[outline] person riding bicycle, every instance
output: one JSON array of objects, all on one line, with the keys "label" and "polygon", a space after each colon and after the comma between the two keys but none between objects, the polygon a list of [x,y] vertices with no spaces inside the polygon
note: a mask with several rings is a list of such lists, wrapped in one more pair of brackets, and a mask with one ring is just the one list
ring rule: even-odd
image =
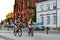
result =
[{"label": "person riding bicycle", "polygon": [[[19,17],[16,21],[15,19],[15,23],[18,28],[18,31],[17,32],[19,36],[22,36],[22,29],[21,30],[22,26],[20,25],[22,25],[19,19]],[[21,34],[19,34],[20,32]]]},{"label": "person riding bicycle", "polygon": [[31,18],[28,22],[28,36],[30,36],[30,33],[32,37],[33,35],[33,30],[32,25],[32,21]]},{"label": "person riding bicycle", "polygon": [[14,30],[14,35],[16,36],[19,31],[19,29],[17,25],[15,23]]}]

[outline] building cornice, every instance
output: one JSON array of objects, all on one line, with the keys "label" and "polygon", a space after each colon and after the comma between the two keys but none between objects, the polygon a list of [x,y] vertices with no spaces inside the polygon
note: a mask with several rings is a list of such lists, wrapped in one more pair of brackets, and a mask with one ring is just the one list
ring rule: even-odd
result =
[{"label": "building cornice", "polygon": [[[38,11],[35,12],[43,12],[52,11],[57,10],[55,9],[50,9],[52,10],[48,10]],[[58,11],[59,9],[60,11],[60,8],[57,8]]]}]

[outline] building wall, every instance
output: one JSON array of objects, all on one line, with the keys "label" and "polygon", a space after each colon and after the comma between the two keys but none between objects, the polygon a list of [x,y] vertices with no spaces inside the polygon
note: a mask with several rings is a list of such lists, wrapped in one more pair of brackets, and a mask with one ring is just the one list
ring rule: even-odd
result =
[{"label": "building wall", "polygon": [[[34,13],[35,3],[40,1],[44,1],[42,0],[15,0],[14,10],[14,14],[17,14],[13,16],[15,17],[13,18],[17,19],[20,15],[20,20],[23,22],[27,22],[28,18],[31,14],[32,13]],[[31,1],[30,3],[29,5],[29,1]],[[31,7],[30,5],[31,3]],[[16,6],[17,6],[17,7],[16,8]],[[23,14],[22,15],[22,13],[23,13]]]},{"label": "building wall", "polygon": [[17,18],[18,12],[17,14],[18,8],[18,4],[16,0],[15,0],[14,9],[14,20],[17,20]]},{"label": "building wall", "polygon": [[[55,0],[54,1],[44,1],[44,2],[39,2],[39,3],[36,3],[36,8],[37,9],[36,12],[37,14],[36,14],[37,16],[36,17],[37,19],[36,19],[37,21],[36,22],[39,22],[42,23],[42,19],[43,19],[43,22],[46,28],[48,26],[48,27],[56,27],[57,26],[57,27],[60,27],[60,21],[59,21],[60,20],[60,1],[59,0],[57,0],[57,12],[56,12],[56,1]],[[57,24],[55,23],[56,22],[56,19],[55,18],[56,18],[56,16],[57,16]],[[50,20],[48,21],[48,20]],[[49,24],[49,23],[51,23]],[[55,6],[55,7],[54,6]],[[57,15],[56,15],[57,14]],[[49,16],[49,17],[48,16]],[[43,17],[43,18],[42,17]],[[48,17],[48,18],[47,18]],[[47,24],[48,23],[48,24]]]}]

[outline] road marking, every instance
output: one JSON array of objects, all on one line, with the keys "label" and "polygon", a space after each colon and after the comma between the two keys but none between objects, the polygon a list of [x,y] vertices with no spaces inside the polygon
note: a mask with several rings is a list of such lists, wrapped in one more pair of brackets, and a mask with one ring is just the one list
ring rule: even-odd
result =
[{"label": "road marking", "polygon": [[4,40],[4,39],[0,37],[0,40]]}]

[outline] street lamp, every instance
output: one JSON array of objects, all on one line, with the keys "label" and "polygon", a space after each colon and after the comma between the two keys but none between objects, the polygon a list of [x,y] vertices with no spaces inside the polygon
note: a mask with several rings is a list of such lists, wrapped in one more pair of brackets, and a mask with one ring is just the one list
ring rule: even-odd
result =
[{"label": "street lamp", "polygon": [[57,28],[57,0],[56,1],[56,30]]}]

